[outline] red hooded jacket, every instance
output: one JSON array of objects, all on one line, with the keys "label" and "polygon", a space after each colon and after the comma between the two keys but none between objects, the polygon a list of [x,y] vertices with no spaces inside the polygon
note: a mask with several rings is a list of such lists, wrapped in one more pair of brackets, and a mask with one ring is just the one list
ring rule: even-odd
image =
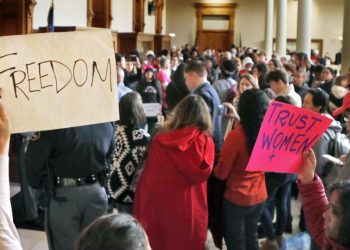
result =
[{"label": "red hooded jacket", "polygon": [[149,238],[150,244],[153,250],[167,250],[176,249],[187,250],[204,249],[205,242],[207,236],[208,220],[206,182],[209,177],[213,167],[214,155],[215,147],[212,138],[203,133],[196,127],[191,126],[173,131],[159,134],[154,137],[149,149],[146,165],[137,186],[134,202],[134,215],[142,224]]}]

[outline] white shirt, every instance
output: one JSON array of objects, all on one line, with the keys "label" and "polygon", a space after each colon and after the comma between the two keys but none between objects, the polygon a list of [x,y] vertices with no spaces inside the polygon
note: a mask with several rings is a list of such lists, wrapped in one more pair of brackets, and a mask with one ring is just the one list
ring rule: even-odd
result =
[{"label": "white shirt", "polygon": [[294,102],[293,104],[300,108],[301,106],[302,108],[302,103],[300,95],[296,93],[294,89],[294,85],[292,84],[287,84],[283,90],[277,94],[277,96],[281,96],[286,95],[290,97]]},{"label": "white shirt", "polygon": [[17,231],[13,222],[12,209],[11,210],[10,196],[9,173],[9,157],[5,155],[0,155],[0,250],[20,250],[22,249]]},{"label": "white shirt", "polygon": [[127,88],[129,87],[126,87],[124,83],[119,83],[117,87],[118,93],[118,100],[119,102],[121,98],[126,94],[133,91],[131,90],[133,89]]}]

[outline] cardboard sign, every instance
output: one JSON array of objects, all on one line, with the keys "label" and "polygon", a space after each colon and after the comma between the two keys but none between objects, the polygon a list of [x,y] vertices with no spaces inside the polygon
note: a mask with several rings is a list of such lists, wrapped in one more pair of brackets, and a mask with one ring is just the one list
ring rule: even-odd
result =
[{"label": "cardboard sign", "polygon": [[161,104],[159,103],[144,103],[143,106],[144,111],[146,115],[146,117],[155,117],[162,114],[161,109]]},{"label": "cardboard sign", "polygon": [[323,115],[290,105],[274,101],[271,104],[265,116],[256,142],[246,170],[251,171],[279,172],[284,173],[298,173],[299,170],[303,163],[302,153],[314,145],[333,120]]},{"label": "cardboard sign", "polygon": [[0,86],[4,91],[2,100],[11,120],[11,132],[16,133],[30,131],[38,131],[55,129],[113,121],[119,118],[118,108],[115,59],[111,33],[106,30],[99,29],[95,30],[57,33],[34,34],[19,36],[8,36],[0,37]]}]

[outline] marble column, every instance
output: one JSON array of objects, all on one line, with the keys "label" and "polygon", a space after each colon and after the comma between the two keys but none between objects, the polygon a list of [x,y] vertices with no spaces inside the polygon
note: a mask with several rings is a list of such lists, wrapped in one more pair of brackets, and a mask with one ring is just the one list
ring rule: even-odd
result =
[{"label": "marble column", "polygon": [[266,0],[265,22],[265,52],[268,60],[269,58],[270,60],[273,50],[273,26],[274,6],[274,0]]},{"label": "marble column", "polygon": [[287,36],[287,0],[278,0],[277,19],[277,26],[276,45],[276,51],[279,55],[280,56],[285,56],[286,52]]},{"label": "marble column", "polygon": [[350,10],[350,0],[345,0],[344,3],[344,10],[343,33],[342,50],[342,54],[341,61],[342,69],[341,71],[343,74],[349,72],[350,62],[350,15],[349,16]]},{"label": "marble column", "polygon": [[311,45],[311,36],[312,14],[312,0],[299,0],[298,2],[298,6],[297,35],[296,48],[297,52],[302,52],[306,53],[309,57],[310,59]]}]

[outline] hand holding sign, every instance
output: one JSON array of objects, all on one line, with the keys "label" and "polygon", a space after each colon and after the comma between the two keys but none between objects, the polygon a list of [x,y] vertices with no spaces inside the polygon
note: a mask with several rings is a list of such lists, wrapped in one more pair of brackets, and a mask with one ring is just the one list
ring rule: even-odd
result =
[{"label": "hand holding sign", "polygon": [[2,103],[1,97],[3,93],[3,91],[0,87],[0,154],[3,155],[8,155],[9,150],[10,132],[10,123],[8,115]]},{"label": "hand holding sign", "polygon": [[322,134],[328,127],[332,120],[319,114],[287,104],[274,101],[271,104],[265,116],[256,142],[246,170],[251,171],[281,172],[284,173],[297,173],[303,163],[302,154],[305,150],[310,149],[318,140]]},{"label": "hand holding sign", "polygon": [[298,174],[298,178],[301,182],[303,184],[307,184],[312,182],[314,178],[315,174],[316,164],[316,158],[313,150],[311,149],[310,149],[303,152],[303,164]]}]

